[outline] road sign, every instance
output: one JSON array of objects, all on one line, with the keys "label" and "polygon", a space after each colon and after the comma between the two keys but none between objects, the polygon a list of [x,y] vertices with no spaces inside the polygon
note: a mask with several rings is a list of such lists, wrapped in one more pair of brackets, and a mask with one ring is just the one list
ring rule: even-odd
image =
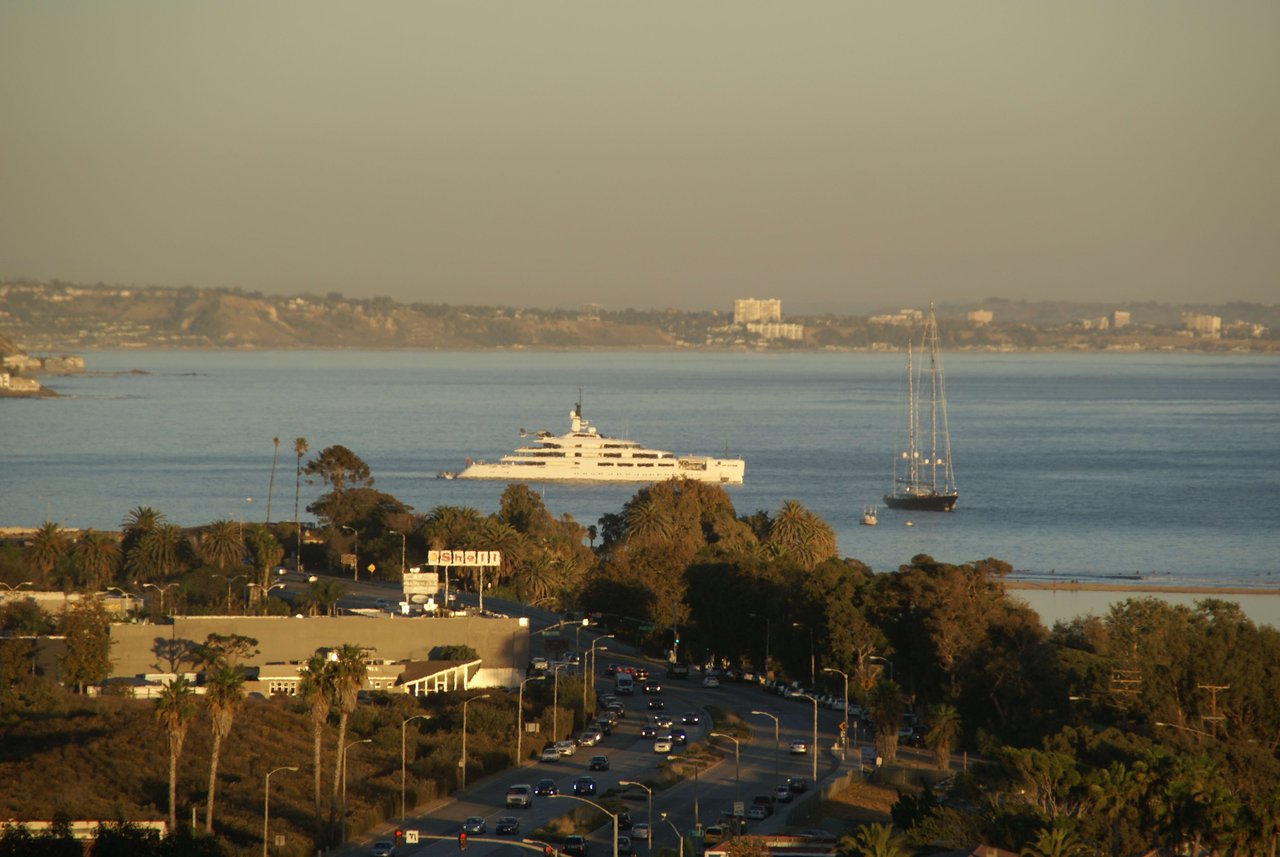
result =
[{"label": "road sign", "polygon": [[407,829],[405,832],[405,844],[419,844],[419,831],[415,829]]}]

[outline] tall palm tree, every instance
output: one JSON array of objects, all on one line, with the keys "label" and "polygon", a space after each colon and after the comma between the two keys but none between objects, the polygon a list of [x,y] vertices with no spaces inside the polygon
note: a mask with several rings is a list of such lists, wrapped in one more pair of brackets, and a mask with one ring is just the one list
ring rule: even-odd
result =
[{"label": "tall palm tree", "polygon": [[205,527],[200,537],[199,549],[202,559],[222,571],[232,565],[239,565],[244,555],[244,546],[239,521],[217,520]]},{"label": "tall palm tree", "polygon": [[300,484],[302,469],[302,460],[308,450],[308,445],[305,437],[297,437],[294,442],[294,448],[296,460],[295,483],[295,498],[294,519],[297,540],[296,549],[296,560],[295,571],[302,572],[301,554],[302,534],[299,512],[300,492]]},{"label": "tall palm tree", "polygon": [[271,515],[274,484],[274,480],[276,471],[280,441],[279,437],[273,437],[273,459],[270,479],[269,483],[268,500],[266,514],[266,523],[270,525],[271,519]]},{"label": "tall palm tree", "polygon": [[336,816],[341,779],[343,759],[341,750],[344,746],[349,715],[357,706],[358,694],[368,675],[368,666],[365,655],[359,646],[354,644],[344,644],[337,650],[334,672],[334,700],[339,713],[337,744],[339,751],[336,759],[331,804],[331,823]]},{"label": "tall palm tree", "polygon": [[906,857],[907,853],[901,837],[893,833],[892,826],[884,824],[869,824],[861,827],[852,835],[841,840],[837,853],[854,857]]},{"label": "tall palm tree", "polygon": [[64,530],[56,523],[46,521],[34,534],[25,550],[24,558],[29,570],[43,589],[52,582],[52,573],[60,561],[69,551],[71,544]]},{"label": "tall palm tree", "polygon": [[897,733],[905,708],[905,701],[900,687],[892,681],[881,679],[872,690],[868,701],[871,711],[876,740],[877,750],[887,763],[892,763],[896,759],[897,741]]},{"label": "tall palm tree", "polygon": [[253,524],[248,529],[246,540],[260,584],[264,588],[271,585],[270,576],[271,569],[279,563],[283,556],[284,550],[267,526],[260,524]]},{"label": "tall palm tree", "polygon": [[130,511],[122,522],[122,529],[126,531],[149,531],[165,522],[165,515],[150,507],[139,506]]},{"label": "tall palm tree", "polygon": [[196,709],[193,699],[194,694],[190,683],[179,675],[162,690],[160,697],[156,700],[155,717],[166,731],[169,751],[168,810],[169,830],[176,830],[176,788],[177,766],[187,731]]},{"label": "tall palm tree", "polygon": [[648,498],[627,506],[625,516],[628,538],[639,539],[668,539],[672,536],[673,523],[667,510],[653,499]]},{"label": "tall palm tree", "polygon": [[119,543],[113,535],[90,529],[84,533],[73,549],[73,557],[79,570],[82,581],[87,589],[98,591],[108,582],[112,580],[119,565],[121,553]]},{"label": "tall palm tree", "polygon": [[929,729],[925,737],[925,743],[934,753],[935,763],[939,769],[946,770],[949,765],[951,751],[959,734],[961,723],[959,714],[954,706],[944,703],[932,707],[929,716]]},{"label": "tall palm tree", "polygon": [[206,832],[212,832],[214,811],[216,780],[220,757],[221,742],[231,730],[235,714],[244,699],[244,676],[241,669],[222,663],[206,675],[205,704],[209,711],[213,740],[211,752],[209,782],[205,824]]},{"label": "tall palm tree", "polygon": [[773,519],[767,540],[808,570],[821,562],[835,555],[837,550],[835,534],[831,527],[818,516],[795,500],[787,500]]},{"label": "tall palm tree", "polygon": [[310,583],[305,600],[313,616],[318,612],[327,615],[333,615],[336,608],[336,602],[346,594],[347,588],[344,584],[331,578],[322,578]]},{"label": "tall palm tree", "polygon": [[300,694],[306,704],[312,725],[314,758],[313,763],[315,831],[317,843],[321,838],[321,772],[323,727],[328,718],[334,699],[334,663],[318,651],[311,656],[301,673]]},{"label": "tall palm tree", "polygon": [[172,576],[178,570],[177,566],[183,561],[187,545],[186,536],[181,527],[173,524],[161,524],[143,533],[141,537],[125,556],[125,567],[131,578],[139,580],[150,580]]}]

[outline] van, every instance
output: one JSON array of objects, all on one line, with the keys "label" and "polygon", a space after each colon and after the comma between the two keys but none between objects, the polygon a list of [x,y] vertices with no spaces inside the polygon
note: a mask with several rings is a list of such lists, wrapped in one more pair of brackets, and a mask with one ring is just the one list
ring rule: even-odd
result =
[{"label": "van", "polygon": [[531,806],[533,793],[532,786],[525,784],[520,785],[513,785],[507,790],[505,803],[508,808],[527,808]]},{"label": "van", "polygon": [[634,681],[631,675],[623,673],[618,673],[615,677],[615,693],[619,695],[634,695]]}]

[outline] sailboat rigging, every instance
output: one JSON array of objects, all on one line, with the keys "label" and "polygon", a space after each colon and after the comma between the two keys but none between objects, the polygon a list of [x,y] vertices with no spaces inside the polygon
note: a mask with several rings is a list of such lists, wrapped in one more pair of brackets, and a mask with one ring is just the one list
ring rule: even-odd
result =
[{"label": "sailboat rigging", "polygon": [[920,368],[918,376],[914,367],[912,343],[908,342],[907,374],[908,378],[908,448],[895,459],[893,491],[883,497],[888,508],[924,511],[953,511],[958,498],[952,463],[946,400],[942,369],[938,354],[938,334],[933,304],[931,302],[921,342],[921,350],[928,352],[928,432],[923,436],[921,421],[924,368]]}]

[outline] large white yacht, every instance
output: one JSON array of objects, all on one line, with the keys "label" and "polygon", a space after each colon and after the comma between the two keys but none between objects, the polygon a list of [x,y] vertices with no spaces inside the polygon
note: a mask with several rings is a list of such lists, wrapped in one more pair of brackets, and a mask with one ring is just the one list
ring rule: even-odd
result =
[{"label": "large white yacht", "polygon": [[677,456],[670,452],[647,448],[636,442],[604,436],[582,416],[580,401],[570,413],[570,431],[559,436],[542,430],[531,435],[521,430],[521,436],[535,438],[532,444],[518,448],[495,463],[468,460],[466,468],[455,476],[460,479],[495,479],[531,481],[635,482],[650,483],[673,478],[686,478],[718,484],[739,484],[743,482],[745,465],[743,459],[721,459],[698,456]]}]

